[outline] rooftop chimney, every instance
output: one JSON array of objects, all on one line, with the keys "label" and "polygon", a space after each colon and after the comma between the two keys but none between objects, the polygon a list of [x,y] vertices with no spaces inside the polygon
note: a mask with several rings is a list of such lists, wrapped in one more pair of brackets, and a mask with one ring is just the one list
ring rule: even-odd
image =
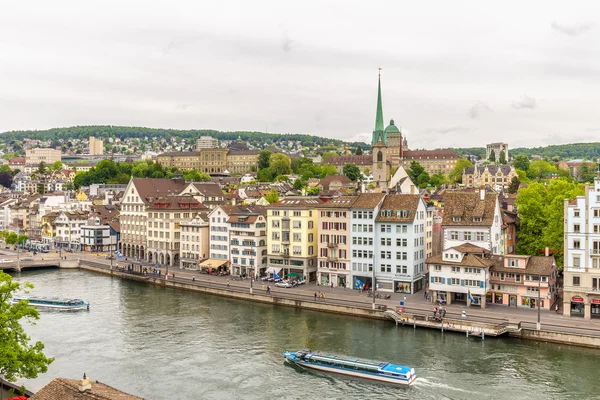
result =
[{"label": "rooftop chimney", "polygon": [[480,200],[483,201],[485,200],[485,196],[486,192],[484,187],[481,187],[480,190]]},{"label": "rooftop chimney", "polygon": [[80,382],[79,387],[78,385],[79,392],[84,392],[88,390],[91,390],[91,383],[89,379],[87,378],[85,373],[84,372],[83,378]]},{"label": "rooftop chimney", "polygon": [[549,255],[549,248],[547,245],[545,248],[545,256],[548,257]]}]

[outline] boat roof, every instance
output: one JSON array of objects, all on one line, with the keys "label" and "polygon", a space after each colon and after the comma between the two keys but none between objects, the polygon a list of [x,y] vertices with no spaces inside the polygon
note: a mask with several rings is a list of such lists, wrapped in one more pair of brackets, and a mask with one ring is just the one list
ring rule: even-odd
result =
[{"label": "boat roof", "polygon": [[409,374],[412,370],[412,368],[388,363],[380,369],[382,370],[380,371],[387,372],[398,374]]},{"label": "boat roof", "polygon": [[345,356],[334,354],[326,353],[315,351],[309,353],[309,355],[314,356],[322,357],[335,360],[346,361],[367,365],[374,366],[382,368],[389,363],[384,362],[371,360]]},{"label": "boat roof", "polygon": [[29,300],[36,301],[34,300],[55,301],[68,302],[73,301],[83,301],[82,299],[74,298],[70,299],[70,298],[49,297],[41,296],[20,295],[18,295],[20,296],[15,296],[12,298],[17,299]]}]

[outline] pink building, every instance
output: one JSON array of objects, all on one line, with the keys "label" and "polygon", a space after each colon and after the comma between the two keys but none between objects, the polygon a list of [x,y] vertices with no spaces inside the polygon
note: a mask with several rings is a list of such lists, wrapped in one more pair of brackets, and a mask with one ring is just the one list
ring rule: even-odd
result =
[{"label": "pink building", "polygon": [[557,273],[557,266],[553,256],[534,256],[506,255],[504,256],[496,256],[496,262],[490,269],[490,289],[486,297],[487,304],[498,304],[516,307],[537,308],[538,297],[542,308],[549,310],[558,298],[556,283]]}]

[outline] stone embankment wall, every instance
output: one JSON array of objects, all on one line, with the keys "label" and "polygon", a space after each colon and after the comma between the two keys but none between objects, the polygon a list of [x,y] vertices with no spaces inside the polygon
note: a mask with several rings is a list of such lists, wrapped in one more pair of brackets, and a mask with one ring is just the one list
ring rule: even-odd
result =
[{"label": "stone embankment wall", "polygon": [[540,330],[540,331],[529,329],[523,329],[517,333],[508,334],[512,337],[524,339],[555,343],[573,345],[594,348],[600,348],[600,337],[573,333],[568,333],[548,331]]}]

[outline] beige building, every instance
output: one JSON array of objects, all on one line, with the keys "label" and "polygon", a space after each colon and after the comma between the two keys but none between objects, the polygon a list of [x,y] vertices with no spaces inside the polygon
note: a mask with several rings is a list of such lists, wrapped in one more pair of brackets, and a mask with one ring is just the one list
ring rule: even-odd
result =
[{"label": "beige building", "polygon": [[511,184],[513,177],[517,176],[516,170],[512,166],[506,165],[499,166],[495,165],[486,165],[484,166],[472,166],[465,168],[462,178],[463,185],[470,188],[491,187],[499,191],[506,188]]},{"label": "beige building", "polygon": [[218,139],[210,136],[202,136],[196,140],[196,149],[197,151],[201,151],[203,149],[209,149],[218,148]]},{"label": "beige building", "polygon": [[92,155],[103,155],[104,151],[103,140],[90,136],[89,139],[89,154]]},{"label": "beige building", "polygon": [[490,160],[489,159],[493,150],[495,157],[495,162],[499,162],[501,152],[504,151],[506,160],[508,161],[508,144],[506,143],[499,142],[495,143],[491,143],[486,145],[486,160]]},{"label": "beige building", "polygon": [[231,267],[232,273],[236,275],[247,275],[257,277],[266,274],[267,264],[267,224],[266,209],[262,207],[237,207],[237,210],[230,212],[227,221],[229,232]]},{"label": "beige building", "polygon": [[181,232],[181,267],[196,270],[200,268],[199,266],[202,261],[208,257],[209,251],[209,223],[206,217],[203,218],[200,214],[196,214],[191,220],[180,222]]},{"label": "beige building", "polygon": [[458,154],[451,150],[411,150],[407,151],[403,151],[400,158],[400,163],[405,169],[409,168],[412,161],[417,161],[428,173],[430,175],[441,173],[442,174],[448,174],[453,170],[456,163],[460,158]]},{"label": "beige building", "polygon": [[351,286],[350,273],[350,268],[351,264],[350,257],[351,253],[350,244],[350,209],[359,196],[340,196],[332,199],[325,203],[321,204],[317,210],[319,215],[318,224],[318,259],[317,280],[320,284],[325,286],[344,287]]},{"label": "beige building", "polygon": [[61,160],[61,150],[59,150],[48,148],[36,148],[32,149],[26,149],[26,164],[31,165],[37,165],[43,161],[48,167],[55,162]]},{"label": "beige building", "polygon": [[215,149],[204,149],[199,151],[183,152],[171,152],[163,153],[157,156],[157,162],[164,167],[175,167],[182,171],[194,169],[209,174],[224,174],[227,169],[227,157],[228,149],[217,148]]},{"label": "beige building", "polygon": [[283,278],[292,277],[305,278],[311,281],[317,280],[317,255],[318,245],[317,241],[318,227],[318,214],[317,209],[324,203],[317,197],[292,197],[280,201],[268,207],[267,212],[268,238],[267,242],[268,264],[267,272],[276,273]]}]

